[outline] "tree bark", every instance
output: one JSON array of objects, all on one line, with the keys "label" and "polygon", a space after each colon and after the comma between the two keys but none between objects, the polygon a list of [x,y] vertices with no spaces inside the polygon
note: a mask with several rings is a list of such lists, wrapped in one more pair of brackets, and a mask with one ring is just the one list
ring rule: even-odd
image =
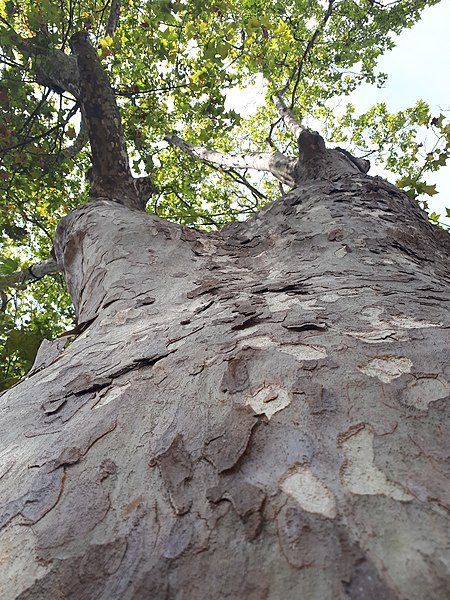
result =
[{"label": "tree bark", "polygon": [[83,331],[65,350],[60,340],[41,355],[32,375],[1,396],[0,589],[4,598],[25,600],[72,599],[132,600],[157,599],[378,599],[439,600],[450,595],[448,564],[448,479],[449,433],[448,429],[450,293],[449,241],[402,192],[381,180],[359,173],[306,182],[244,223],[235,223],[216,233],[194,231],[104,199],[93,200],[64,218],[58,226],[55,246]]}]

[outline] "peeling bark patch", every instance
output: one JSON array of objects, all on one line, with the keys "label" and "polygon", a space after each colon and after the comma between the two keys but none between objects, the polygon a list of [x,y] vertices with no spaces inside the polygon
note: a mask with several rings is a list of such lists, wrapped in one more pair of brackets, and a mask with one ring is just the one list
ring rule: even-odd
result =
[{"label": "peeling bark patch", "polygon": [[123,507],[122,512],[123,516],[126,517],[130,515],[140,504],[144,502],[144,497],[145,496],[141,495],[136,498]]},{"label": "peeling bark patch", "polygon": [[397,330],[391,329],[381,329],[383,330],[361,331],[363,332],[352,331],[348,331],[347,334],[352,337],[362,341],[369,344],[376,344],[388,342],[392,342],[396,341],[395,336]]},{"label": "peeling bark patch", "polygon": [[171,504],[176,514],[181,515],[188,512],[192,504],[192,497],[189,489],[188,484],[192,476],[192,462],[190,454],[185,450],[182,435],[178,434],[173,441],[169,448],[163,453],[150,462],[150,466],[155,463],[158,465],[161,476],[167,488]]},{"label": "peeling bark patch", "polygon": [[242,520],[245,525],[247,538],[251,540],[255,539],[259,532],[262,522],[262,517],[261,513],[266,495],[262,489],[245,481],[235,481],[228,479],[222,479],[219,485],[209,490],[207,496],[211,502],[217,503],[223,500],[227,500],[231,502],[233,507]]},{"label": "peeling bark patch", "polygon": [[180,519],[176,521],[171,530],[163,556],[169,559],[174,559],[178,557],[187,549],[190,544],[194,534],[194,527],[192,522]]},{"label": "peeling bark patch", "polygon": [[36,559],[35,543],[35,535],[31,527],[24,527],[23,524],[11,524],[0,533],[0,542],[1,554],[0,558],[1,588],[1,596],[6,600],[16,598],[21,594],[21,592],[27,589],[37,580],[44,577],[50,570],[50,566],[42,563]]},{"label": "peeling bark patch", "polygon": [[44,469],[40,469],[30,484],[30,490],[26,494],[19,498],[3,505],[0,511],[0,528],[8,523],[15,517],[20,514],[30,523],[34,524],[48,513],[57,503],[63,488],[64,474],[62,470],[55,472],[48,473]]},{"label": "peeling bark patch", "polygon": [[187,299],[193,299],[199,296],[209,293],[213,293],[217,291],[220,286],[219,280],[211,279],[212,280],[207,280],[192,290],[187,293]]},{"label": "peeling bark patch", "polygon": [[123,385],[116,385],[113,387],[107,389],[105,393],[101,392],[97,393],[99,399],[97,403],[93,407],[93,409],[97,409],[106,405],[112,401],[117,399],[121,397],[125,391],[127,389],[132,385],[129,382]]},{"label": "peeling bark patch", "polygon": [[335,251],[335,253],[334,253],[337,258],[342,258],[352,250],[346,245],[342,246],[342,247]]},{"label": "peeling bark patch", "polygon": [[449,396],[450,387],[448,383],[437,378],[427,377],[423,377],[417,379],[408,385],[403,394],[403,402],[409,406],[416,408],[423,411],[427,411],[429,403],[446,398]]},{"label": "peeling bark patch", "polygon": [[321,514],[326,518],[334,519],[336,515],[336,504],[334,496],[326,486],[315,476],[307,465],[303,464],[298,464],[284,475],[280,483],[281,489],[296,500],[302,509],[308,512]]},{"label": "peeling bark patch", "polygon": [[317,360],[326,358],[327,354],[325,349],[319,346],[302,344],[284,344],[280,347],[280,351],[290,354],[299,360]]},{"label": "peeling bark patch", "polygon": [[221,387],[221,391],[227,391],[232,394],[246,389],[249,384],[249,377],[245,358],[237,357],[231,359],[228,361],[227,370],[224,375],[222,380]]},{"label": "peeling bark patch", "polygon": [[317,360],[326,358],[327,354],[325,348],[316,345],[296,344],[281,344],[274,341],[268,336],[256,336],[242,339],[238,346],[244,349],[248,348],[261,349],[267,349],[276,348],[281,352],[290,354],[299,360]]},{"label": "peeling bark patch", "polygon": [[424,321],[416,320],[412,318],[408,317],[397,317],[395,316],[390,319],[391,324],[398,327],[402,328],[407,329],[431,328],[442,327],[443,323],[441,322],[437,323],[433,323]]},{"label": "peeling bark patch", "polygon": [[342,443],[342,447],[345,459],[341,471],[341,481],[352,493],[360,495],[374,495],[378,494],[387,496],[395,500],[402,501],[409,501],[413,499],[411,495],[403,490],[399,484],[389,481],[384,473],[374,465],[373,434],[366,426],[349,437],[345,438],[345,434],[341,437]]},{"label": "peeling bark patch", "polygon": [[360,371],[371,377],[375,377],[384,383],[389,383],[403,374],[411,372],[413,365],[412,361],[404,357],[386,356],[384,357],[376,358],[371,360],[364,366],[359,368]]},{"label": "peeling bark patch", "polygon": [[286,293],[281,292],[277,294],[265,293],[264,298],[269,309],[273,313],[285,310],[298,305],[298,299],[294,296],[290,295]]},{"label": "peeling bark patch", "polygon": [[214,432],[212,438],[205,443],[204,455],[217,469],[219,473],[229,470],[236,464],[247,448],[250,440],[253,429],[257,425],[257,420],[254,413],[245,406],[236,406],[223,421],[223,425],[218,431]]},{"label": "peeling bark patch", "polygon": [[290,566],[299,569],[311,567],[318,568],[323,568],[332,562],[336,563],[340,553],[340,545],[334,532],[334,522],[317,515],[302,512],[298,509],[288,505],[282,508],[277,518],[277,530],[279,542],[283,553]]},{"label": "peeling bark patch", "polygon": [[64,491],[53,511],[53,519],[58,523],[58,527],[47,528],[44,523],[45,517],[36,525],[38,531],[42,523],[43,528],[39,536],[39,548],[45,548],[56,547],[77,540],[83,540],[87,534],[95,528],[105,518],[110,506],[109,497],[102,487],[100,478],[90,471],[85,471],[78,479],[72,481],[70,477],[67,477]]},{"label": "peeling bark patch", "polygon": [[285,322],[281,325],[285,328],[294,331],[302,332],[303,331],[325,331],[327,328],[326,324],[322,322],[313,322],[293,323]]},{"label": "peeling bark patch", "polygon": [[266,384],[261,388],[257,390],[254,394],[246,397],[246,403],[259,415],[265,414],[269,420],[276,413],[287,407],[291,402],[291,396],[286,390],[273,384]]}]

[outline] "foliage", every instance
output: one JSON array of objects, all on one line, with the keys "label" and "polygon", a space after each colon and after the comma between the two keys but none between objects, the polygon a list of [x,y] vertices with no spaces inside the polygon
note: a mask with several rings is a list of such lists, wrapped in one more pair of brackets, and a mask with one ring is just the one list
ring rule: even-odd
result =
[{"label": "foliage", "polygon": [[[165,132],[176,130],[188,141],[226,151],[269,150],[275,146],[295,153],[295,144],[276,115],[269,93],[281,88],[299,118],[321,120],[330,132],[330,139],[345,140],[385,161],[411,195],[434,192],[423,180],[424,174],[445,165],[449,151],[449,127],[441,116],[432,118],[423,102],[394,116],[381,104],[359,118],[350,104],[344,117],[337,119],[326,105],[335,96],[346,96],[364,81],[381,84],[386,76],[375,71],[378,57],[393,46],[392,36],[416,23],[423,8],[440,0],[123,0],[117,29],[110,35],[107,31],[111,0],[0,0],[0,55],[2,79],[0,85],[0,220],[3,254],[0,273],[6,273],[15,265],[42,259],[48,255],[56,223],[64,214],[87,199],[84,175],[89,165],[88,147],[72,156],[65,149],[78,140],[79,106],[73,97],[56,86],[39,85],[39,74],[51,68],[54,48],[69,52],[68,41],[72,33],[82,28],[90,30],[114,90],[121,110],[132,165],[136,175],[150,174],[159,191],[148,206],[157,214],[191,226],[218,227],[229,220],[244,216],[280,192],[277,184],[203,165],[162,143]],[[71,319],[69,301],[54,277],[2,297],[0,336],[4,346],[1,356],[5,377],[13,379],[28,366],[38,338],[55,335]],[[262,75],[266,84],[267,102],[250,118],[226,107],[226,93],[237,86],[246,87]],[[433,127],[440,137],[440,143],[423,158],[415,136],[421,127]]]},{"label": "foliage", "polygon": [[[367,112],[355,118],[355,107],[348,103],[346,112],[343,116],[335,120],[333,128],[329,131],[330,137],[336,141],[349,143],[356,147],[360,153],[373,154],[378,162],[383,162],[386,168],[394,173],[399,177],[396,182],[397,186],[403,188],[413,200],[425,195],[432,196],[437,193],[436,185],[428,185],[424,179],[427,173],[434,172],[445,166],[450,156],[450,123],[446,122],[444,115],[432,116],[426,103],[419,101],[414,107],[393,114],[389,113],[386,104],[381,103],[374,106]],[[426,139],[426,133],[431,134],[431,142],[418,142],[419,135]],[[437,224],[440,216],[433,213],[428,217]],[[428,209],[427,201],[422,199],[423,208]]]}]

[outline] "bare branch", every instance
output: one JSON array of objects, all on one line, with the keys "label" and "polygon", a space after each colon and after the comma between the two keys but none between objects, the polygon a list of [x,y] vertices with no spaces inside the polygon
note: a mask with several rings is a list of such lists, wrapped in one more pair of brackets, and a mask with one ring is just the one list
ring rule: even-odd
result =
[{"label": "bare branch", "polygon": [[73,143],[69,146],[63,149],[59,152],[57,156],[62,159],[67,157],[70,158],[74,157],[85,147],[88,142],[88,135],[87,131],[83,117],[81,119],[80,128],[76,138]]},{"label": "bare branch", "polygon": [[284,121],[289,130],[292,132],[297,140],[300,136],[301,132],[305,129],[301,124],[294,116],[291,109],[287,107],[280,93],[278,92],[274,92],[273,99],[277,110],[280,116]]},{"label": "bare branch", "polygon": [[225,169],[247,169],[249,168],[257,170],[270,172],[275,177],[292,188],[295,184],[295,168],[297,163],[296,159],[287,157],[277,151],[270,153],[247,153],[236,155],[231,155],[211,150],[204,147],[191,144],[183,140],[178,136],[174,134],[166,134],[164,139],[173,146],[178,148],[184,152],[201,160],[213,163]]},{"label": "bare branch", "polygon": [[50,256],[49,258],[22,270],[6,275],[0,277],[0,291],[6,290],[6,289],[20,285],[28,281],[35,281],[40,279],[49,274],[61,271],[61,268],[54,257]]},{"label": "bare branch", "polygon": [[304,51],[302,56],[299,60],[294,72],[283,89],[283,93],[287,90],[294,76],[296,77],[291,97],[291,109],[295,104],[297,90],[301,80],[304,65],[316,42],[320,34],[324,29],[332,14],[333,6],[336,0],[328,0],[328,6],[323,19],[322,23],[320,23],[311,37]]}]

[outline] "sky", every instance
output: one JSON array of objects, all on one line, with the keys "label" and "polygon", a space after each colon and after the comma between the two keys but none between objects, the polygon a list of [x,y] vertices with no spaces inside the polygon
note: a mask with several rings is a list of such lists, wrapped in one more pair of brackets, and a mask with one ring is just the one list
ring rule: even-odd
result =
[{"label": "sky", "polygon": [[[389,111],[394,112],[413,106],[419,99],[429,103],[432,114],[438,116],[441,112],[450,119],[450,0],[442,0],[439,4],[425,9],[422,14],[422,19],[410,29],[404,31],[394,39],[396,45],[394,49],[386,53],[379,61],[379,70],[388,74],[387,81],[382,89],[366,84],[357,89],[347,100],[355,105],[357,113],[362,113],[378,102],[385,102]],[[427,198],[430,210],[441,214],[441,221],[450,225],[450,219],[445,218],[445,206],[450,207],[450,163],[438,172],[427,174],[426,183],[437,185],[438,194]],[[253,112],[262,101],[263,82],[248,90],[230,95],[227,103],[241,112],[248,113]],[[378,166],[373,165],[369,174],[382,176],[394,182],[396,178]]]}]

